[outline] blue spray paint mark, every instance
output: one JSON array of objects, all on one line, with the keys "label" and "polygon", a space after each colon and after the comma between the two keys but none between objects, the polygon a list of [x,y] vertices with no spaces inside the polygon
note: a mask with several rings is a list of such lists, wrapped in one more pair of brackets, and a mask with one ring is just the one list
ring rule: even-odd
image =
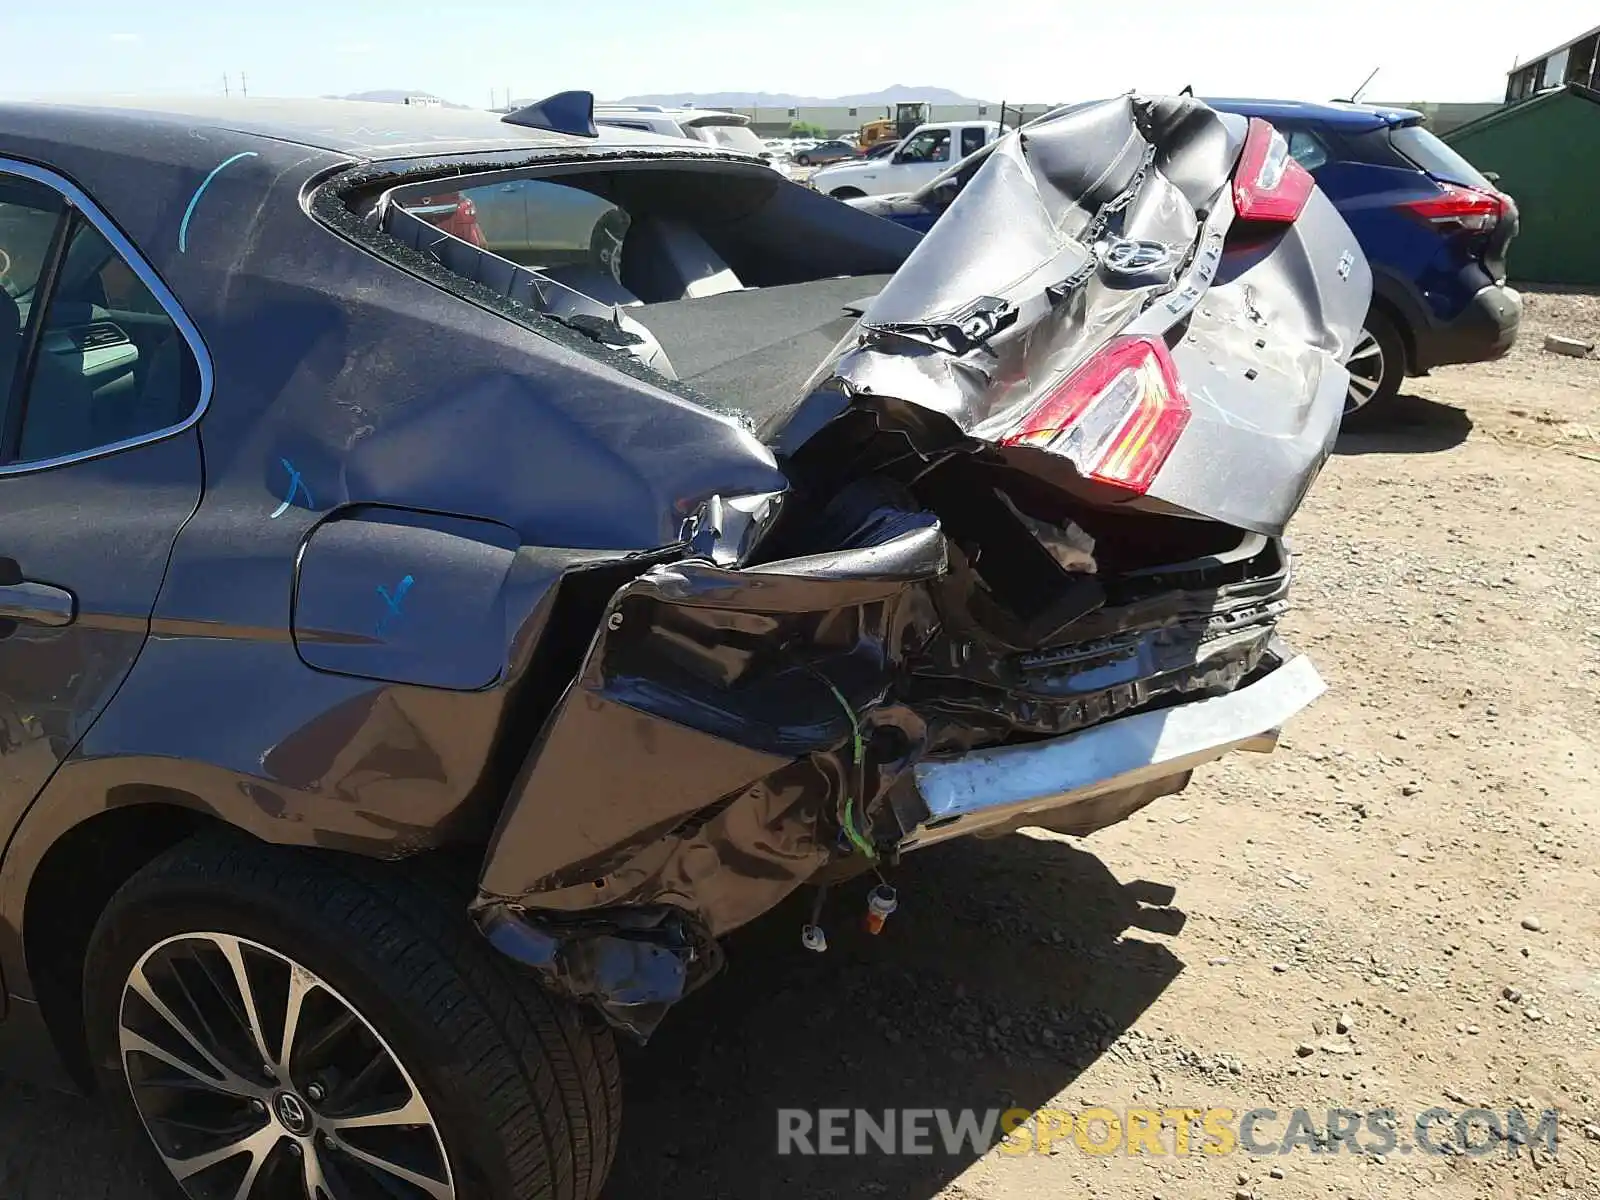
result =
[{"label": "blue spray paint mark", "polygon": [[414,583],[413,575],[407,574],[401,579],[392,596],[384,586],[378,585],[375,589],[387,606],[387,611],[380,619],[377,626],[377,633],[381,636],[391,621],[401,616],[401,602]]},{"label": "blue spray paint mark", "polygon": [[181,253],[186,253],[187,229],[200,198],[220,172],[232,164],[245,158],[258,156],[257,152],[245,151],[234,155],[223,161],[209,173],[197,188],[192,196],[184,213],[180,226],[178,238],[178,247]]},{"label": "blue spray paint mark", "polygon": [[269,519],[277,519],[288,510],[297,494],[304,495],[306,507],[314,509],[315,505],[300,472],[285,458],[281,458],[280,462],[288,473],[290,482],[286,496],[278,508],[271,513]]}]

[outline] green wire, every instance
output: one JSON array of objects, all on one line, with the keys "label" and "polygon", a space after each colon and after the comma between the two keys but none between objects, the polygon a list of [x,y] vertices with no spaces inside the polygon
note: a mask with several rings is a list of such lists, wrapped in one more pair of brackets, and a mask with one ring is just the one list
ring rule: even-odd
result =
[{"label": "green wire", "polygon": [[[858,719],[851,705],[832,682],[824,678],[824,682],[848,718],[852,729],[853,759],[855,767],[859,768],[864,757],[864,745]],[[877,859],[875,847],[854,827],[853,800],[846,787],[843,825],[845,833],[853,845],[869,859]]]}]

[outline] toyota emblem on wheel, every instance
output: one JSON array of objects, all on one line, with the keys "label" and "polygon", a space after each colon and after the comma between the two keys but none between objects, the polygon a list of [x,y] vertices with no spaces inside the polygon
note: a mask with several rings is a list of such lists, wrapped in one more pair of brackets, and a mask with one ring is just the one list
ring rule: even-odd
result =
[{"label": "toyota emblem on wheel", "polygon": [[278,1095],[274,1103],[275,1111],[279,1121],[288,1131],[296,1135],[302,1135],[308,1132],[311,1123],[309,1114],[304,1103],[294,1093],[284,1092]]}]

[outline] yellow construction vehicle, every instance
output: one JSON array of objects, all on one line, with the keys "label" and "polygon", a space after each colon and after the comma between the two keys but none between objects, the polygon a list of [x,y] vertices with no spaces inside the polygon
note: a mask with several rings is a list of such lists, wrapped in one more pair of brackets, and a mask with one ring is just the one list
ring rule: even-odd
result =
[{"label": "yellow construction vehicle", "polygon": [[894,117],[865,122],[860,128],[858,142],[863,151],[886,140],[902,140],[918,127],[931,119],[931,108],[927,102],[902,102],[894,105]]},{"label": "yellow construction vehicle", "polygon": [[888,119],[880,119],[865,123],[860,127],[858,143],[863,150],[885,141],[898,138],[895,121]]}]

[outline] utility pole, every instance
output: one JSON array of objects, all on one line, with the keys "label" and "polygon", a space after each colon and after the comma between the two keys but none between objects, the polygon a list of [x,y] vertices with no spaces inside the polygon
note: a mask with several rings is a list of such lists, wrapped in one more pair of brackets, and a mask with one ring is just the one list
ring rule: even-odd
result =
[{"label": "utility pole", "polygon": [[223,82],[225,98],[230,97],[231,95],[228,73],[224,73],[222,78]]},{"label": "utility pole", "polygon": [[241,96],[247,98],[247,94],[248,96],[246,77],[245,73],[241,70],[240,77]]}]

